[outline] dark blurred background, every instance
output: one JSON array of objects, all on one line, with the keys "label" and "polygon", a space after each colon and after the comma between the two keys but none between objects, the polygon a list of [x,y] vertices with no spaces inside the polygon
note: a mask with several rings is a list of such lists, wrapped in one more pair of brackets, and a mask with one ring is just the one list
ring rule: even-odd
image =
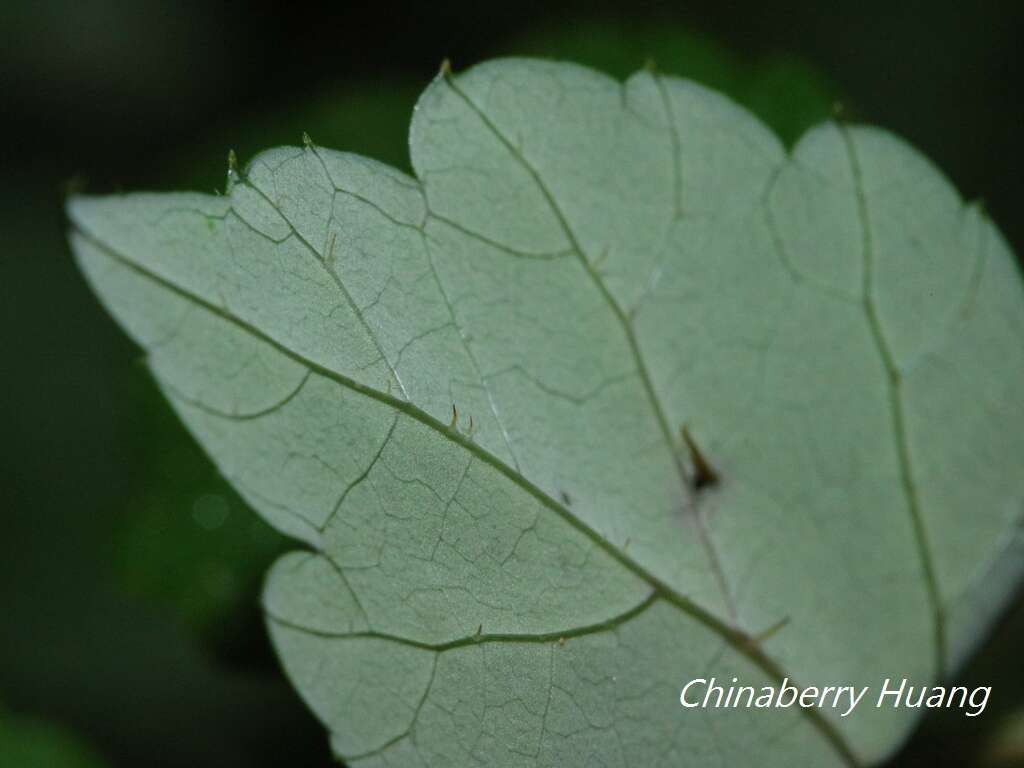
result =
[{"label": "dark blurred background", "polygon": [[[0,2],[0,159],[0,661],[0,761],[4,766],[311,767],[331,765],[325,735],[280,674],[261,624],[256,601],[264,569],[288,544],[244,508],[162,404],[131,346],[88,291],[65,246],[62,201],[68,190],[223,189],[229,147],[244,160],[262,147],[299,142],[303,129],[322,145],[358,151],[407,168],[405,133],[415,96],[448,56],[457,69],[499,54],[528,54],[574,59],[622,77],[652,59],[663,72],[687,75],[732,94],[792,142],[804,128],[832,114],[889,127],[933,158],[967,198],[981,197],[1019,254],[1024,252],[1024,99],[1024,2],[975,3],[683,1],[659,6],[591,0],[552,4],[531,0],[351,6],[339,2],[237,5],[159,0],[52,0],[32,3]],[[994,685],[990,707],[980,719],[940,714],[927,720],[892,765],[1024,765],[1024,604],[1017,602],[962,677],[965,683]]]}]

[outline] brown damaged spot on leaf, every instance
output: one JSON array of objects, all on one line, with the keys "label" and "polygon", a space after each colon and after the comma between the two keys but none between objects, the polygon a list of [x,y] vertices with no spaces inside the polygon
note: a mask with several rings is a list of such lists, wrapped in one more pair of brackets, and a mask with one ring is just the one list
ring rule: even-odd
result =
[{"label": "brown damaged spot on leaf", "polygon": [[681,435],[689,453],[694,470],[691,482],[694,491],[699,491],[709,487],[717,486],[720,482],[720,476],[710,464],[695,442],[687,426],[683,425],[681,429]]}]

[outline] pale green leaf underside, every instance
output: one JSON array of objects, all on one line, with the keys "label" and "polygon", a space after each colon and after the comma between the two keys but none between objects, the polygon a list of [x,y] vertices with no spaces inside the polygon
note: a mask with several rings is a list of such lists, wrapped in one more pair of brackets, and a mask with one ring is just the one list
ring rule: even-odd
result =
[{"label": "pale green leaf underside", "polygon": [[[505,59],[437,78],[420,99],[410,131],[414,179],[365,158],[315,147],[270,150],[256,158],[223,197],[174,193],[72,201],[73,250],[101,299],[139,343],[168,398],[223,472],[267,520],[314,549],[284,557],[272,570],[264,597],[268,622],[287,671],[351,765],[823,765],[882,759],[911,728],[916,713],[863,706],[843,720],[835,712],[683,710],[677,701],[683,681],[713,675],[758,686],[785,674],[803,684],[878,685],[887,675],[927,683],[957,667],[1015,586],[1021,571],[1024,432],[1024,290],[1011,253],[995,228],[914,151],[883,131],[826,124],[808,133],[789,156],[765,127],[723,97],[689,82],[641,71],[623,84],[576,65]],[[720,486],[694,493],[680,427],[685,424],[721,476]],[[786,618],[789,623],[761,644],[743,641]]]}]

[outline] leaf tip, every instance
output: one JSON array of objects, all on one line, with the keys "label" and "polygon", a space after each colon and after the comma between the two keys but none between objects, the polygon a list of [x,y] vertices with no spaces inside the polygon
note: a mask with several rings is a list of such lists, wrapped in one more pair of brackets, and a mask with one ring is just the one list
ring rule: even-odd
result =
[{"label": "leaf tip", "polygon": [[227,157],[227,162],[228,166],[227,173],[227,186],[226,191],[230,192],[232,187],[239,180],[239,172],[237,156],[233,149],[229,149]]},{"label": "leaf tip", "polygon": [[439,68],[439,75],[446,79],[450,78],[453,74],[453,72],[451,64],[450,59],[446,57],[442,61]]}]

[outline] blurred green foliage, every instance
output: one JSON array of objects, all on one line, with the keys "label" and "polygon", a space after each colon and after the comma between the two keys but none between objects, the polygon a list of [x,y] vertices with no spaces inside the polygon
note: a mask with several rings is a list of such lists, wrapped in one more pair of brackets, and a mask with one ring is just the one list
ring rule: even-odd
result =
[{"label": "blurred green foliage", "polygon": [[14,717],[0,710],[0,766],[9,766],[13,768],[102,768],[106,765],[93,750],[67,731],[47,722],[21,717]]},{"label": "blurred green foliage", "polygon": [[226,622],[245,600],[251,600],[266,564],[286,549],[287,542],[249,510],[244,502],[224,480],[206,456],[199,451],[140,366],[128,376],[125,407],[135,414],[139,430],[147,436],[140,444],[142,471],[134,476],[122,510],[115,511],[109,555],[129,591],[167,605],[191,625],[215,637],[231,627]]}]

